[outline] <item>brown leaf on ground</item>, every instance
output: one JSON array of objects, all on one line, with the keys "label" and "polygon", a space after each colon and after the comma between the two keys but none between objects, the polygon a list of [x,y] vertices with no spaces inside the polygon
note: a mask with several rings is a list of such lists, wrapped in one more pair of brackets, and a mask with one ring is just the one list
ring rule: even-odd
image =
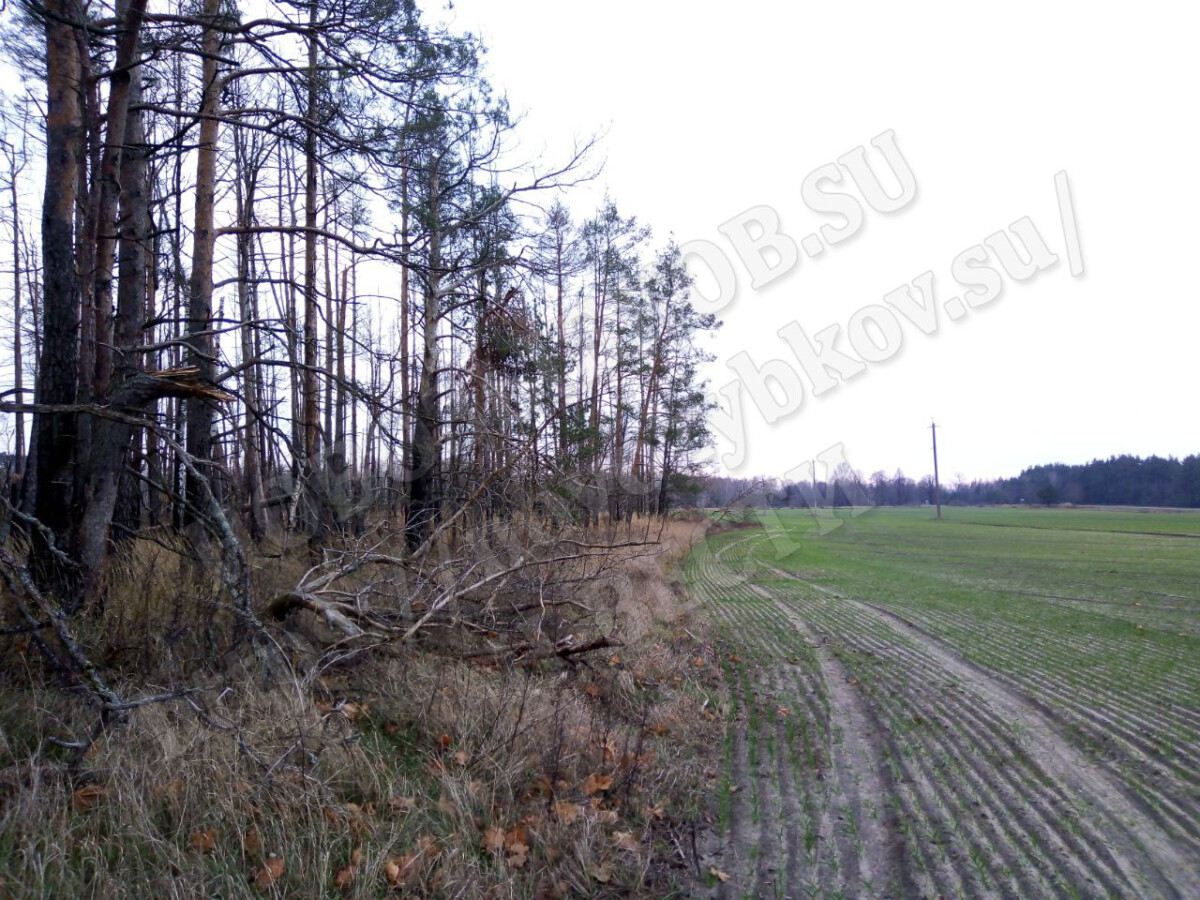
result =
[{"label": "brown leaf on ground", "polygon": [[258,855],[261,851],[261,841],[257,827],[252,827],[243,834],[242,843],[244,853],[248,856],[253,856]]},{"label": "brown leaf on ground", "polygon": [[420,851],[411,851],[402,856],[389,859],[384,863],[384,874],[389,886],[394,889],[398,889],[404,887],[408,881],[415,879],[419,872],[419,864],[422,857]]},{"label": "brown leaf on ground", "polygon": [[369,707],[366,703],[347,702],[342,705],[341,710],[344,716],[351,722],[357,721],[366,717],[369,715]]},{"label": "brown leaf on ground", "polygon": [[509,865],[515,868],[522,868],[528,860],[529,847],[523,843],[516,843],[507,847],[508,853],[507,861]]},{"label": "brown leaf on ground", "polygon": [[[347,808],[349,812],[349,828],[356,838],[363,838],[372,831],[372,826],[369,816],[369,811],[354,803],[348,803]],[[373,805],[370,810],[373,813]]]},{"label": "brown leaf on ground", "polygon": [[620,831],[614,831],[612,835],[614,843],[622,849],[636,853],[640,848],[640,841],[636,838],[632,832]]},{"label": "brown leaf on ground", "polygon": [[269,890],[283,875],[285,871],[285,862],[282,857],[271,855],[257,872],[253,878],[255,887],[262,891]]},{"label": "brown leaf on ground", "polygon": [[496,856],[503,850],[505,843],[505,833],[503,829],[493,825],[485,830],[483,836],[483,844],[484,848]]},{"label": "brown leaf on ground", "polygon": [[605,885],[612,880],[612,875],[610,867],[606,864],[593,864],[589,869],[589,873],[594,880]]},{"label": "brown leaf on ground", "polygon": [[729,874],[720,870],[715,867],[710,867],[709,873],[714,876],[723,883],[728,882],[730,878]]},{"label": "brown leaf on ground", "polygon": [[561,823],[567,825],[573,824],[581,815],[582,809],[578,804],[566,801],[556,801],[554,805],[554,810],[555,818]]},{"label": "brown leaf on ground", "polygon": [[153,789],[154,795],[160,797],[177,797],[183,794],[184,790],[183,780],[175,779],[164,784],[156,785]]},{"label": "brown leaf on ground", "polygon": [[356,867],[352,865],[347,865],[338,869],[335,873],[333,879],[334,887],[340,890],[346,890],[350,888],[356,876]]},{"label": "brown leaf on ground", "polygon": [[587,776],[583,785],[583,793],[590,795],[603,791],[607,791],[611,786],[613,780],[611,776],[598,775],[594,773]]},{"label": "brown leaf on ground", "polygon": [[193,849],[202,854],[207,854],[215,850],[217,842],[217,833],[215,827],[197,831],[190,835],[189,842]]},{"label": "brown leaf on ground", "polygon": [[454,753],[454,759],[459,766],[466,766],[469,760],[469,754],[465,751],[460,750]]},{"label": "brown leaf on ground", "polygon": [[89,784],[75,790],[72,795],[72,807],[76,813],[84,813],[95,807],[108,793],[107,789],[99,785]]},{"label": "brown leaf on ground", "polygon": [[394,797],[388,806],[393,814],[405,814],[416,808],[416,800],[411,797]]}]

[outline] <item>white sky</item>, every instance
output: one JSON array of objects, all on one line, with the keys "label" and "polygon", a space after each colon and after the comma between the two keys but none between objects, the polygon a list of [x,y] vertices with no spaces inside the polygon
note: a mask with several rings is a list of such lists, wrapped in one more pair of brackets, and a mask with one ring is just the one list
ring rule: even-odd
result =
[{"label": "white sky", "polygon": [[[730,255],[739,279],[738,298],[726,309],[709,374],[716,389],[734,379],[727,360],[745,350],[760,365],[771,356],[796,362],[776,332],[794,320],[810,335],[835,322],[845,327],[854,312],[929,269],[934,272],[938,307],[962,290],[951,281],[951,262],[960,252],[1026,215],[1061,262],[1022,284],[1008,279],[1001,298],[954,323],[942,312],[930,337],[902,318],[904,346],[890,358],[769,426],[747,400],[747,460],[734,474],[780,474],[840,441],[851,464],[865,472],[901,467],[913,478],[929,472],[929,420],[938,419],[943,480],[1014,474],[1026,465],[1055,461],[1079,462],[1116,453],[1184,455],[1200,451],[1195,396],[1200,316],[1191,264],[1200,236],[1195,100],[1200,64],[1194,45],[1200,9],[1184,3],[1145,3],[1120,13],[1106,4],[771,3],[758,0],[716,4],[613,0],[601,5],[544,0],[459,0],[450,16],[488,41],[490,77],[527,116],[522,132],[526,149],[562,156],[575,136],[603,130],[606,167],[594,193],[609,189],[623,210],[654,226],[658,238],[714,240]],[[867,209],[862,232],[757,292],[717,226],[752,206],[769,205],[795,241],[838,219],[806,208],[799,187],[807,173],[862,144],[885,173],[870,139],[891,128],[919,187],[914,202],[890,216]],[[1068,272],[1053,176],[1065,168],[1070,178],[1086,271],[1079,279]]]}]

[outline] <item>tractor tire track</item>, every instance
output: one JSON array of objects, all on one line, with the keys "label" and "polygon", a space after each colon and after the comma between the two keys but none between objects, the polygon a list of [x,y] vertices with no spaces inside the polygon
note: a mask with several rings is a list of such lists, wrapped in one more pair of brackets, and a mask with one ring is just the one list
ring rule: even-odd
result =
[{"label": "tractor tire track", "polygon": [[[1070,861],[1060,860],[1079,875],[1089,872],[1085,881],[1109,894],[1122,892],[1122,885],[1112,880],[1115,875],[1130,889],[1156,891],[1156,896],[1179,898],[1200,896],[1200,863],[1157,824],[1154,817],[1112,773],[1094,763],[1067,740],[1048,709],[979,666],[952,652],[928,633],[893,612],[815,584],[792,572],[764,567],[776,577],[796,581],[822,596],[822,603],[838,605],[852,620],[867,616],[884,625],[896,636],[895,647],[913,645],[918,655],[902,651],[893,659],[908,658],[908,665],[930,668],[967,687],[982,708],[976,716],[965,706],[954,713],[982,739],[995,740],[998,729],[979,721],[985,708],[992,722],[1015,726],[1028,756],[1051,783],[1062,787],[1091,817],[1089,824],[1098,834],[1083,845],[1061,834],[1056,837]],[[1009,779],[1002,792],[1012,791],[1029,806],[1019,817],[1023,828],[1046,834],[1052,812],[1029,786],[1022,786],[1019,779]],[[974,765],[974,776],[980,784],[992,783],[989,792],[1001,791],[1001,785],[982,766]],[[842,692],[834,696],[839,710],[856,708],[861,701]],[[804,633],[813,633],[799,611],[791,617]],[[970,755],[970,743],[958,751]],[[1016,804],[1004,803],[1011,811],[1020,809]],[[1028,820],[1031,811],[1041,822]],[[831,671],[826,681],[839,677]]]}]

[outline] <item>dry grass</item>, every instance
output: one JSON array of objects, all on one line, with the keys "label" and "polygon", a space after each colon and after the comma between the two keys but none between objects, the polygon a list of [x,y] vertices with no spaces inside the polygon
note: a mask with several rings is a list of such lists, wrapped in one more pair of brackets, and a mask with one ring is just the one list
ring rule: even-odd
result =
[{"label": "dry grass", "polygon": [[[580,598],[601,606],[627,645],[569,667],[557,661],[532,668],[471,665],[420,648],[392,646],[342,667],[297,673],[268,687],[212,669],[209,647],[225,645],[231,621],[215,585],[196,578],[174,553],[147,542],[132,547],[115,571],[121,585],[87,641],[132,696],[185,682],[201,689],[189,698],[135,709],[126,724],[103,736],[77,771],[57,760],[47,738],[83,733],[95,716],[77,699],[41,685],[46,677],[17,640],[0,647],[6,674],[0,709],[0,897],[377,897],[389,895],[455,897],[668,896],[690,884],[690,832],[700,819],[706,755],[719,744],[715,669],[671,573],[703,523],[670,521],[653,547],[624,550],[603,584],[580,584]],[[286,551],[257,561],[256,594],[296,583],[308,562]]]}]

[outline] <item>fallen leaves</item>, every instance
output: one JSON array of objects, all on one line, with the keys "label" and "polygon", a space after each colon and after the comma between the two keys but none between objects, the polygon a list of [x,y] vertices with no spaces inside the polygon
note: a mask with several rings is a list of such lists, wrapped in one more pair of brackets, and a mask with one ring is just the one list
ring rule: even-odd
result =
[{"label": "fallen leaves", "polygon": [[338,869],[335,873],[333,880],[334,887],[340,890],[348,890],[352,885],[356,876],[356,867],[351,865],[347,865]]},{"label": "fallen leaves", "polygon": [[611,789],[613,780],[611,776],[600,775],[593,773],[588,775],[584,782],[582,790],[588,796]]},{"label": "fallen leaves", "polygon": [[416,798],[405,796],[399,796],[392,799],[389,806],[392,813],[398,815],[405,815],[412,811],[416,808]]},{"label": "fallen leaves", "polygon": [[107,789],[97,784],[89,784],[75,790],[72,795],[72,807],[76,813],[83,813],[92,809],[103,799],[108,795]]},{"label": "fallen leaves", "polygon": [[508,848],[508,864],[514,868],[522,868],[527,861],[529,850],[528,844],[518,843]]},{"label": "fallen leaves", "polygon": [[641,845],[639,841],[632,832],[620,831],[615,830],[612,834],[613,842],[621,849],[635,853],[639,851]]},{"label": "fallen leaves", "polygon": [[365,718],[369,715],[369,707],[366,703],[346,702],[341,707],[341,712],[349,721],[353,722]]},{"label": "fallen leaves", "polygon": [[615,810],[601,810],[596,807],[597,799],[592,800],[595,821],[599,824],[604,825],[614,825],[618,820],[618,812]]},{"label": "fallen leaves", "polygon": [[286,866],[283,857],[272,854],[267,859],[255,875],[253,881],[256,888],[262,891],[267,891],[284,875]]},{"label": "fallen leaves", "polygon": [[333,880],[334,886],[341,890],[349,889],[357,876],[358,868],[361,863],[363,854],[361,848],[356,848],[352,851],[347,865],[340,868],[335,872]]},{"label": "fallen leaves", "polygon": [[441,849],[435,839],[427,835],[420,838],[416,848],[401,856],[386,860],[383,867],[385,878],[390,888],[401,889],[420,879],[427,865],[440,855]]},{"label": "fallen leaves", "polygon": [[504,829],[496,826],[492,826],[485,829],[483,839],[483,845],[486,850],[494,855],[498,854],[503,850],[504,844]]},{"label": "fallen leaves", "polygon": [[710,867],[709,872],[712,876],[716,877],[720,882],[724,883],[728,882],[730,878],[729,874],[715,867]]},{"label": "fallen leaves", "polygon": [[189,838],[189,843],[194,850],[202,854],[207,854],[215,850],[217,843],[217,832],[215,828],[210,828],[199,830],[191,834]]},{"label": "fallen leaves", "polygon": [[513,868],[521,868],[526,864],[530,851],[528,830],[524,824],[519,823],[506,830],[494,824],[483,831],[483,847],[496,858],[506,854],[506,862]]},{"label": "fallen leaves", "polygon": [[389,859],[385,862],[383,867],[386,880],[390,888],[397,889],[403,888],[410,879],[414,878],[420,858],[419,851],[412,851],[402,856]]},{"label": "fallen leaves", "polygon": [[155,785],[152,790],[155,796],[161,798],[176,798],[181,796],[184,792],[184,786],[181,779],[177,778],[163,784]]},{"label": "fallen leaves", "polygon": [[390,888],[403,888],[406,881],[415,874],[416,862],[420,857],[413,851],[401,857],[393,857],[383,864],[383,874],[386,879]]},{"label": "fallen leaves", "polygon": [[578,804],[566,801],[556,801],[554,804],[554,810],[555,818],[561,823],[565,825],[570,825],[579,819],[582,812],[582,807]]}]

